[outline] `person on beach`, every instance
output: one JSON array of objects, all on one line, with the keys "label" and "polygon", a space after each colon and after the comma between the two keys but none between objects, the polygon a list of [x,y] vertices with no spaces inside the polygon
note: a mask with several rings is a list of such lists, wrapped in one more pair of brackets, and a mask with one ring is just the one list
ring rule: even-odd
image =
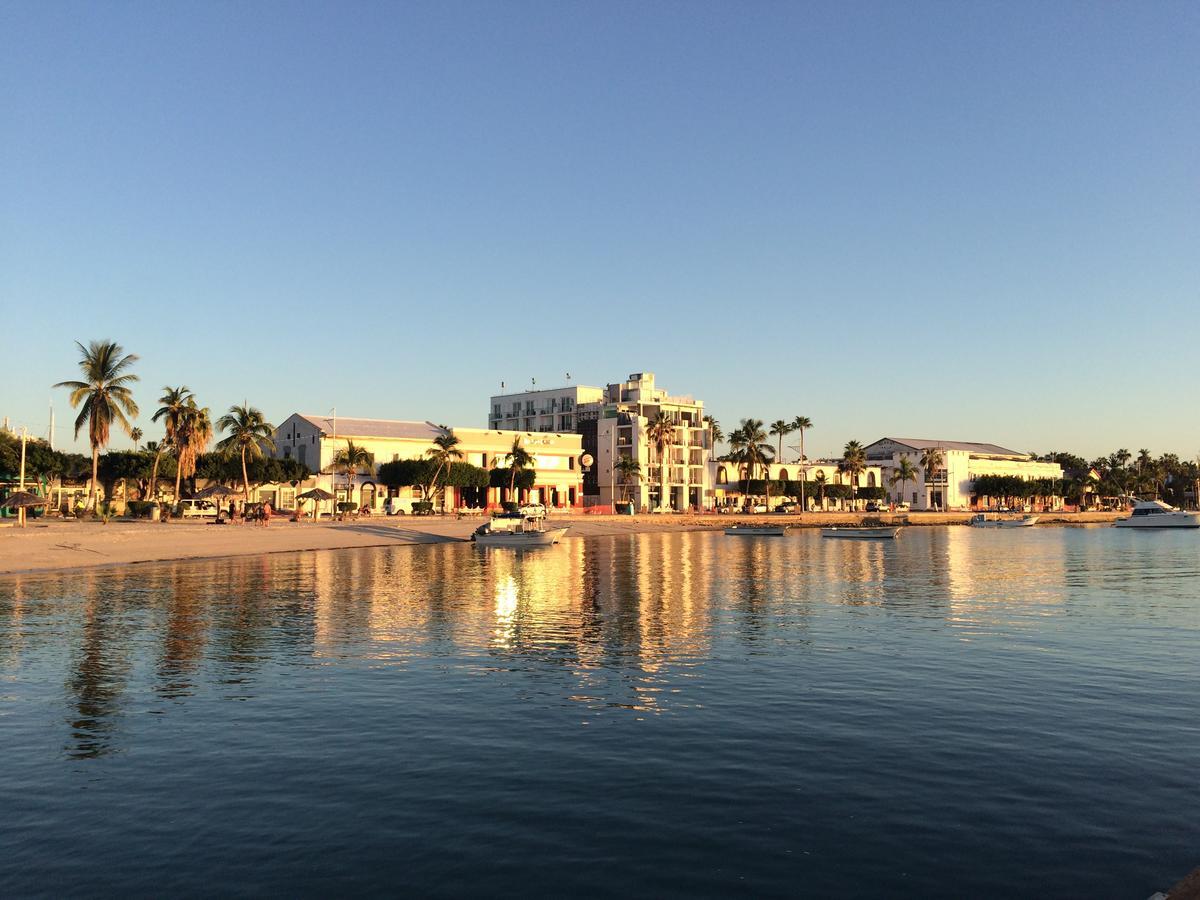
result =
[{"label": "person on beach", "polygon": [[268,527],[273,511],[270,502],[265,502],[262,507],[262,521],[263,527]]}]

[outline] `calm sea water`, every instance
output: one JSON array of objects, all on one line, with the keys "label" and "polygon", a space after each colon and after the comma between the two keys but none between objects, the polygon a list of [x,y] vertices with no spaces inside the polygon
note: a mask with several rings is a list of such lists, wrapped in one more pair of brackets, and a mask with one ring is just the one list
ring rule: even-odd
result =
[{"label": "calm sea water", "polygon": [[578,541],[526,555],[457,544],[158,565],[0,580],[0,894],[349,894],[568,896],[1060,897],[1143,898],[1200,864],[1200,534],[1056,528],[1000,532],[914,527],[893,544],[823,541],[811,532],[780,539],[727,538],[718,534],[645,535]]}]

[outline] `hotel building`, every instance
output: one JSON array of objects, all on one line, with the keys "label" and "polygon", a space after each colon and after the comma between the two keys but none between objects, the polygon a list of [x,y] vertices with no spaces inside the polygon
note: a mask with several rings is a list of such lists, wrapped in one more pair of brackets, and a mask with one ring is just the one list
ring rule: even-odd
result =
[{"label": "hotel building", "polygon": [[[672,395],[657,386],[653,372],[632,373],[627,380],[601,388],[579,385],[556,389],[492,396],[488,423],[511,426],[516,421],[529,430],[551,429],[570,424],[583,438],[583,449],[594,461],[584,474],[583,491],[588,505],[608,506],[620,502],[632,502],[637,509],[671,508],[677,510],[709,508],[713,502],[708,462],[712,451],[709,432],[705,425],[703,403],[691,397]],[[658,449],[649,439],[649,427],[661,414],[674,424],[673,439],[665,452],[665,463],[659,461]],[[623,484],[616,464],[621,457],[635,458],[640,464],[640,477]]]},{"label": "hotel building", "polygon": [[[883,438],[864,447],[869,464],[882,467],[890,497],[896,502],[908,502],[913,510],[948,509],[967,509],[973,504],[974,478],[985,475],[1014,476],[1027,480],[1042,479],[1062,480],[1064,472],[1058,463],[1037,461],[1029,454],[1011,450],[994,444],[907,438]],[[888,478],[906,457],[917,472],[916,479],[903,485],[890,486]],[[923,452],[934,447],[941,450],[944,466],[929,477],[920,463]],[[1052,497],[1051,506],[1061,508],[1061,497]]]},{"label": "hotel building", "polygon": [[[840,460],[821,460],[808,460],[802,467],[800,463],[771,463],[767,465],[771,481],[796,481],[805,480],[811,485],[805,497],[807,511],[849,508],[850,502],[822,496],[820,485],[851,485],[851,475],[840,470]],[[734,461],[714,460],[709,463],[712,476],[714,498],[716,507],[740,507],[747,498],[743,491],[743,481],[750,477],[748,464]],[[857,488],[874,488],[884,484],[884,471],[879,464],[868,464],[857,477]],[[789,498],[772,494],[770,506],[774,508]],[[756,466],[753,478],[764,479],[764,466]],[[861,498],[857,504],[862,507],[867,500]]]},{"label": "hotel building", "polygon": [[[388,488],[377,480],[378,466],[393,460],[425,458],[442,429],[433,423],[296,414],[290,416],[274,431],[277,458],[294,458],[318,473],[316,485],[336,494],[336,500],[322,506],[322,512],[333,508],[332,503],[350,501],[380,513],[388,496],[394,497],[392,507],[411,511],[412,503],[425,499],[419,487]],[[507,466],[505,458],[516,439],[534,457],[535,485],[524,499],[560,509],[582,504],[581,438],[580,434],[540,433],[456,427],[452,431],[460,440],[457,449],[464,455],[461,461],[485,469]],[[333,470],[334,453],[345,448],[348,440],[374,454],[374,473],[357,475],[348,485],[345,474]],[[445,508],[498,506],[506,489],[496,488],[481,489],[445,487]],[[279,508],[291,508],[293,497],[275,497]]]}]

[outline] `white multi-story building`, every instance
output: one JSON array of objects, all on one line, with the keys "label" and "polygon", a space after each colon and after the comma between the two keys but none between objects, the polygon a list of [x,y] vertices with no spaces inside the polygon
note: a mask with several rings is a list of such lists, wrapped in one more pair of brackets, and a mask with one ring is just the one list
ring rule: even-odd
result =
[{"label": "white multi-story building", "polygon": [[[882,438],[864,448],[869,464],[881,466],[892,501],[909,503],[913,509],[965,509],[971,506],[974,493],[974,479],[982,475],[1015,476],[1026,480],[1043,479],[1062,480],[1063,472],[1059,463],[1037,461],[1029,454],[1004,448],[994,444],[907,438]],[[916,471],[915,479],[906,483],[891,485],[890,476],[900,465],[901,459],[907,459]],[[943,465],[931,475],[927,474],[922,464],[922,456],[930,449],[940,449]],[[1050,499],[1054,506],[1061,506],[1061,496]]]},{"label": "white multi-story building", "polygon": [[497,395],[491,397],[488,423],[491,428],[527,432],[573,433],[577,431],[577,410],[582,405],[600,400],[604,392],[602,388],[582,385],[570,385],[561,388]]},{"label": "white multi-story building", "polygon": [[[419,488],[388,488],[377,481],[378,466],[394,460],[423,458],[443,429],[429,422],[369,419],[297,414],[288,417],[274,432],[276,457],[294,458],[318,473],[315,484],[337,495],[334,502],[349,501],[379,512],[390,493],[396,499],[395,508],[410,509],[413,501],[424,499]],[[536,478],[533,489],[520,498],[558,508],[582,505],[581,436],[575,433],[535,433],[457,427],[450,430],[461,440],[457,448],[463,455],[462,461],[487,470],[507,465],[505,458],[516,439],[533,458]],[[348,481],[344,474],[333,472],[333,456],[351,440],[374,455],[373,473],[360,474]],[[478,489],[446,487],[445,507],[494,507],[506,498],[507,488]],[[269,498],[280,508],[290,508],[287,497]],[[322,509],[332,508],[328,502]]]},{"label": "white multi-story building", "polygon": [[[713,501],[708,463],[712,450],[709,432],[705,424],[703,403],[691,397],[672,395],[657,386],[653,372],[632,373],[628,379],[602,388],[578,385],[555,389],[492,396],[488,424],[529,430],[557,430],[568,424],[583,437],[583,450],[593,458],[593,464],[584,474],[584,497],[592,504],[605,506],[629,501],[638,509],[669,508],[679,510],[709,508]],[[661,415],[673,424],[673,440],[665,451],[665,466],[649,436],[650,425]],[[638,460],[641,474],[623,482],[617,463],[622,456]]]}]

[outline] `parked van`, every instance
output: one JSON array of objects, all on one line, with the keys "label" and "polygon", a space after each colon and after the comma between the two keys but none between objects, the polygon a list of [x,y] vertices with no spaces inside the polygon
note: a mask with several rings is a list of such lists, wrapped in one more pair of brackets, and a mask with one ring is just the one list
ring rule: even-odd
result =
[{"label": "parked van", "polygon": [[195,517],[217,517],[217,510],[212,501],[206,500],[186,499],[179,502],[179,515],[184,518]]}]

